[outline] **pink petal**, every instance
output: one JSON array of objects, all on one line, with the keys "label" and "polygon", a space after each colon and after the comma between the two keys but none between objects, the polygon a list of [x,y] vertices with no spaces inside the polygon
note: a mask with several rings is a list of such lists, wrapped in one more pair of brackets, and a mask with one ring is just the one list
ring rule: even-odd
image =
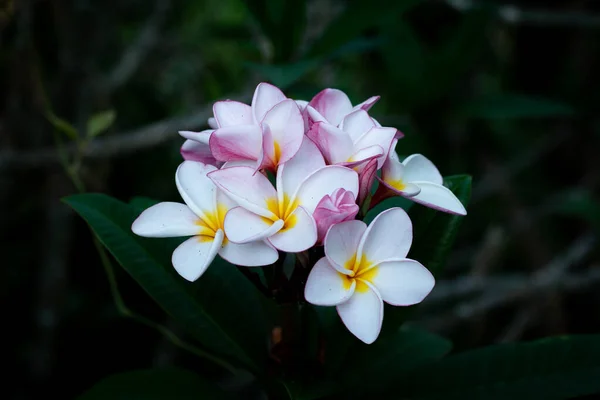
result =
[{"label": "pink petal", "polygon": [[300,111],[295,102],[291,99],[287,99],[277,104],[270,110],[266,114],[262,122],[263,125],[268,125],[270,135],[263,137],[263,151],[272,161],[275,166],[284,163],[293,157],[300,147],[304,136],[304,122]]},{"label": "pink petal", "polygon": [[363,135],[374,127],[376,127],[376,124],[366,111],[359,109],[351,113],[346,116],[341,123],[340,128],[349,134],[352,139],[353,143],[358,141]]},{"label": "pink petal", "polygon": [[354,109],[359,109],[367,111],[380,99],[380,96],[372,96],[358,105],[354,106]]},{"label": "pink petal", "polygon": [[311,128],[306,134],[317,146],[323,155],[328,164],[335,164],[348,161],[348,160],[353,153],[353,146],[352,141],[349,135],[340,129],[326,122],[318,122],[313,124]]},{"label": "pink petal", "polygon": [[253,124],[252,111],[252,107],[240,102],[227,100],[225,101],[218,101],[213,106],[213,112],[218,126],[222,128],[225,127],[240,125],[249,125]]},{"label": "pink petal", "polygon": [[180,152],[184,160],[195,161],[211,165],[218,165],[219,163],[213,156],[209,146],[203,143],[198,142],[193,140],[186,140],[182,146]]},{"label": "pink petal", "polygon": [[352,105],[347,95],[343,92],[337,89],[328,88],[318,93],[308,104],[314,108],[317,111],[330,123],[336,126],[338,126],[344,117],[346,115],[352,111]]},{"label": "pink petal", "polygon": [[370,192],[371,189],[376,176],[377,168],[377,159],[371,159],[365,166],[359,174],[359,199],[358,197],[359,204],[362,204]]},{"label": "pink petal", "polygon": [[262,145],[262,133],[259,127],[255,125],[237,125],[218,129],[211,135],[210,142],[210,148],[214,158],[220,161],[255,160],[259,157]]},{"label": "pink petal", "polygon": [[353,170],[340,166],[326,166],[316,171],[306,178],[300,186],[295,196],[299,205],[304,207],[312,214],[318,204],[324,196],[332,194],[336,189],[341,188],[351,192],[354,196],[358,196],[358,174]]},{"label": "pink petal", "polygon": [[263,82],[259,84],[255,90],[252,102],[252,107],[254,122],[257,124],[261,122],[268,111],[280,102],[286,99],[286,97],[280,89],[268,83]]},{"label": "pink petal", "polygon": [[384,154],[378,159],[378,169],[381,169],[388,155],[397,130],[394,128],[374,127],[363,135],[363,136],[356,141],[354,145],[355,149],[364,149],[375,145],[379,146],[384,150]]},{"label": "pink petal", "polygon": [[[358,212],[359,208],[355,201],[351,192],[348,192],[343,189],[339,189],[330,196],[325,196],[319,203],[314,211],[313,216],[317,224],[318,242],[322,242],[329,228],[335,224],[354,219]],[[334,198],[339,201],[335,202],[334,203]],[[343,191],[342,195],[338,194]],[[339,199],[335,198],[339,195]]]}]

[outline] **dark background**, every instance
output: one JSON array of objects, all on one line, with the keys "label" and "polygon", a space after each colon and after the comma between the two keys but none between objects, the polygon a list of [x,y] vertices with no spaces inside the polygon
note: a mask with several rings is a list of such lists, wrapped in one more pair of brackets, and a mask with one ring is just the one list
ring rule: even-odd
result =
[{"label": "dark background", "polygon": [[[419,151],[433,160],[444,175],[467,173],[473,176],[472,200],[442,280],[417,314],[418,324],[453,339],[457,349],[570,333],[599,332],[600,274],[595,240],[600,224],[598,195],[600,126],[599,107],[600,4],[594,1],[549,1],[515,0],[510,2],[440,1],[342,1],[274,2],[227,0],[131,0],[127,1],[57,0],[0,0],[0,257],[0,305],[2,313],[2,357],[5,367],[2,398],[24,399],[50,393],[70,399],[112,372],[173,364],[208,370],[209,366],[179,350],[155,330],[120,315],[113,302],[108,282],[86,224],[58,199],[77,191],[70,178],[77,175],[86,191],[106,193],[125,201],[138,194],[161,200],[178,200],[173,178],[180,159],[178,129],[203,129],[213,101],[226,98],[248,101],[257,83],[268,80],[283,87],[289,97],[308,100],[325,86],[344,89],[355,104],[376,93],[383,97],[370,113],[384,125],[397,127],[406,134],[397,149],[402,157]],[[129,309],[180,331],[124,271],[116,269],[119,288]],[[90,117],[111,109],[117,117],[107,131],[92,139],[84,137]],[[78,139],[70,138],[61,123],[48,117],[51,112],[75,128]]]}]

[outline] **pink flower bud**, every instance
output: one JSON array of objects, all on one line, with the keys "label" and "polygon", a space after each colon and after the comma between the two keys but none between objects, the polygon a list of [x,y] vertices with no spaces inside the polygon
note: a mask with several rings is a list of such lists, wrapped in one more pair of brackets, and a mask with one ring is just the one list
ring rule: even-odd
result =
[{"label": "pink flower bud", "polygon": [[313,214],[315,220],[317,225],[318,239],[318,243],[322,242],[328,230],[333,225],[345,221],[354,219],[358,212],[359,208],[355,201],[353,193],[342,188],[339,188],[330,195],[324,196],[318,204]]}]

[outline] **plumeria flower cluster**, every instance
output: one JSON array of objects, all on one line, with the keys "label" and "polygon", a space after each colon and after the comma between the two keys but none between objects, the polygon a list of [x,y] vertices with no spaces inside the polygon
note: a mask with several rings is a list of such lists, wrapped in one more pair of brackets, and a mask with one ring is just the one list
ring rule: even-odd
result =
[{"label": "plumeria flower cluster", "polygon": [[[412,242],[412,224],[406,212],[400,208],[392,208],[379,214],[369,226],[357,218],[359,210],[391,196],[403,196],[420,204],[453,214],[466,215],[466,210],[452,192],[444,186],[442,176],[430,160],[419,154],[411,155],[401,162],[394,149],[402,135],[396,128],[384,127],[367,112],[380,98],[374,96],[354,107],[345,93],[336,89],[324,89],[309,102],[287,98],[281,90],[267,82],[257,85],[251,105],[229,100],[215,102],[207,130],[197,132],[183,131],[179,134],[186,139],[181,148],[183,161],[176,171],[175,182],[184,203],[164,202],[148,208],[132,224],[134,234],[146,237],[189,237],[173,252],[172,263],[176,271],[188,281],[196,281],[218,255],[232,264],[249,267],[270,265],[277,262],[282,252],[300,253],[317,246],[323,246],[324,256],[312,266],[304,288],[305,299],[314,305],[335,306],[344,324],[358,339],[371,344],[378,336],[382,326],[384,302],[396,306],[407,306],[421,302],[433,289],[435,281],[431,273],[417,261],[406,258]],[[377,180],[379,185],[372,197],[372,187]]]}]

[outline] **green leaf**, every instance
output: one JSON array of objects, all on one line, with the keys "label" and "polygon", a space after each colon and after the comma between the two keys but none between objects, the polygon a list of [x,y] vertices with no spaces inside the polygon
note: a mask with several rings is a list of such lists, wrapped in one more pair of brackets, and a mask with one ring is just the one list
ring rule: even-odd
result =
[{"label": "green leaf", "polygon": [[421,366],[430,364],[446,355],[452,349],[452,343],[441,337],[420,329],[403,327],[392,335],[380,338],[370,345],[361,344],[352,350],[352,355],[345,364],[343,386],[352,393],[370,392],[374,390],[380,391],[396,381],[401,374]]},{"label": "green leaf", "polygon": [[575,113],[574,109],[570,106],[563,103],[542,98],[510,93],[502,93],[480,98],[465,104],[458,111],[459,115],[470,118],[493,119],[504,119],[544,118],[570,116]]},{"label": "green leaf", "polygon": [[63,133],[69,138],[73,140],[77,140],[78,134],[76,128],[71,124],[65,120],[57,116],[51,111],[46,111],[46,117],[51,124],[53,125],[56,130]]},{"label": "green leaf", "polygon": [[[444,263],[453,246],[460,225],[466,217],[449,214],[419,205],[414,205],[411,209],[409,214],[413,223],[413,245],[408,256],[419,261],[425,266],[436,276],[440,274]],[[450,189],[466,208],[470,198],[472,177],[466,175],[457,175],[444,178],[444,185]]]},{"label": "green leaf", "polygon": [[129,205],[136,209],[140,211],[140,212],[160,202],[157,200],[142,196],[135,196],[129,201]]},{"label": "green leaf", "polygon": [[457,399],[481,400],[506,399],[566,399],[600,392],[600,334],[549,338],[531,342],[497,345],[470,351],[449,357],[432,366],[421,368],[399,380],[393,393],[389,398],[397,399],[399,395],[406,398],[427,400],[440,399],[448,400]]},{"label": "green leaf", "polygon": [[320,56],[326,56],[360,36],[368,29],[379,27],[387,23],[396,23],[402,14],[420,2],[420,0],[399,0],[394,2],[390,2],[385,0],[372,0],[368,2],[362,1],[351,2],[344,11],[333,21],[329,24],[321,37],[315,41],[313,46],[308,53],[309,57]]},{"label": "green leaf", "polygon": [[247,66],[257,72],[266,79],[283,90],[289,87],[296,82],[306,74],[320,65],[323,60],[317,59],[312,60],[306,60],[291,64],[279,65],[268,65],[252,63],[247,63]]},{"label": "green leaf", "polygon": [[86,220],[100,240],[123,267],[167,313],[180,323],[206,347],[217,353],[230,357],[256,371],[261,371],[266,360],[268,327],[257,289],[233,266],[219,259],[215,260],[198,282],[189,283],[179,276],[170,265],[171,252],[182,240],[141,238],[131,233],[131,224],[140,212],[128,205],[103,194],[83,194],[68,197],[64,201]]},{"label": "green leaf", "polygon": [[303,38],[306,25],[307,12],[305,0],[249,0],[244,3],[254,18],[258,23],[262,32],[270,41],[272,45],[273,55],[273,59],[278,63],[289,61],[293,58],[295,52]]},{"label": "green leaf", "polygon": [[92,115],[87,124],[87,130],[86,134],[88,138],[93,138],[102,133],[112,126],[116,118],[116,114],[114,110],[108,110]]},{"label": "green leaf", "polygon": [[153,400],[196,400],[201,398],[210,399],[228,399],[232,397],[209,381],[190,371],[180,369],[171,368],[163,369],[136,370],[113,375],[101,380],[85,393],[79,396],[76,400],[130,400],[134,399]]}]

